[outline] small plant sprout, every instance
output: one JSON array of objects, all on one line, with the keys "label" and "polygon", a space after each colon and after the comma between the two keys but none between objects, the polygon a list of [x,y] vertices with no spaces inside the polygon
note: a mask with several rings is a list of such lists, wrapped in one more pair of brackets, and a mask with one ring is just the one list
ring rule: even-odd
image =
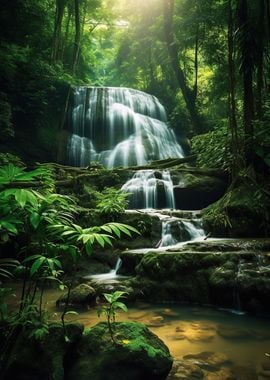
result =
[{"label": "small plant sprout", "polygon": [[122,291],[116,291],[110,294],[108,293],[103,293],[105,300],[108,302],[102,308],[98,310],[98,316],[103,315],[107,316],[106,317],[106,321],[108,326],[109,333],[113,343],[117,344],[117,343],[114,336],[114,328],[113,323],[115,322],[116,318],[116,311],[120,309],[127,313],[128,309],[127,307],[124,303],[119,301],[119,299],[124,297],[129,293]]}]

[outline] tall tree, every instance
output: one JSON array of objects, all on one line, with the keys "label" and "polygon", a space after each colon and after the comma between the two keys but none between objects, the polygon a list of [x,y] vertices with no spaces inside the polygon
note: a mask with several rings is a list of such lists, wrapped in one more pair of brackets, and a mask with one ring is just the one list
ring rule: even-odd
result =
[{"label": "tall tree", "polygon": [[232,175],[232,181],[236,178],[242,165],[241,162],[241,157],[239,143],[237,123],[236,114],[236,100],[235,96],[236,86],[235,70],[234,53],[234,37],[233,37],[235,33],[233,12],[232,5],[232,0],[228,0],[228,59],[229,81],[229,127],[231,135],[231,145],[232,153],[234,158],[231,169]]},{"label": "tall tree", "polygon": [[66,4],[67,6],[68,0],[56,0],[55,16],[54,29],[52,44],[51,57],[51,63],[55,63],[61,58],[62,46],[63,41],[62,40],[62,25]]},{"label": "tall tree", "polygon": [[253,53],[255,46],[250,22],[248,5],[247,0],[238,0],[238,6],[237,10],[238,18],[238,39],[240,54],[240,72],[242,76],[243,86],[243,121],[245,137],[245,157],[247,165],[253,163],[253,140],[254,130],[253,126],[254,118],[254,105],[253,82],[253,70],[254,68]]},{"label": "tall tree", "polygon": [[196,35],[195,52],[195,83],[193,87],[194,88],[190,88],[187,83],[184,72],[180,65],[179,60],[176,42],[174,37],[173,28],[174,0],[163,0],[164,29],[165,37],[166,42],[173,70],[182,93],[188,110],[193,127],[195,133],[200,133],[204,132],[203,124],[199,116],[198,111],[196,106],[197,90],[197,81],[198,59],[198,34]]}]

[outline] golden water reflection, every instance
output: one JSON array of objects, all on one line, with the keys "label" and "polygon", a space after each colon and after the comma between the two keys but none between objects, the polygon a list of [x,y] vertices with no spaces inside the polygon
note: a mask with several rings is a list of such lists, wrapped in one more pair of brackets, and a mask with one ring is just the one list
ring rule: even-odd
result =
[{"label": "golden water reflection", "polygon": [[[119,312],[117,316],[117,321],[137,321],[145,324],[156,334],[161,338],[168,347],[172,355],[176,359],[180,359],[189,354],[196,354],[207,351],[218,353],[221,355],[226,355],[234,366],[241,368],[246,367],[259,371],[263,361],[270,360],[265,354],[270,352],[270,328],[269,318],[263,318],[253,317],[246,315],[236,315],[229,312],[215,309],[208,307],[199,307],[172,305],[152,305],[145,303],[135,303],[137,304],[129,307],[128,313]],[[86,327],[90,327],[105,319],[97,316],[97,308],[93,307],[88,310],[77,310],[79,315],[68,315],[65,319],[82,323]],[[45,306],[49,313],[51,319],[55,321],[60,319],[61,311],[56,308],[55,303],[56,299],[62,294],[60,290],[51,290],[46,291],[45,298]],[[244,378],[245,377],[237,377],[237,379]]]}]

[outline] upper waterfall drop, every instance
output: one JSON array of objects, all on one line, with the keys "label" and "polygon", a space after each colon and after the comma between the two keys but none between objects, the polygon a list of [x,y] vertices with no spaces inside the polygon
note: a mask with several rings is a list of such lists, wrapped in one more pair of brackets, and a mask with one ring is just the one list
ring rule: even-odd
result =
[{"label": "upper waterfall drop", "polygon": [[95,161],[103,164],[106,168],[123,167],[143,165],[151,161],[175,157],[184,157],[183,149],[178,143],[173,130],[168,127],[166,113],[164,108],[156,97],[134,89],[109,87],[77,87],[74,91],[73,107],[69,119],[69,129],[71,133],[68,143],[67,154],[69,163],[76,166],[86,166]]}]

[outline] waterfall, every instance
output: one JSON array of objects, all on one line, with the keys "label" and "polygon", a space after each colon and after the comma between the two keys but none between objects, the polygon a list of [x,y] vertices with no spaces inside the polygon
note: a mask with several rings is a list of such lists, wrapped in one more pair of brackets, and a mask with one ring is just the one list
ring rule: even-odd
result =
[{"label": "waterfall", "polygon": [[175,209],[175,204],[173,190],[173,184],[171,180],[170,174],[168,170],[157,171],[151,170],[140,170],[135,173],[132,178],[128,181],[122,186],[121,190],[129,194],[128,200],[130,209],[151,209],[166,208]]},{"label": "waterfall", "polygon": [[[119,276],[118,277],[117,272],[120,268],[122,264],[122,262],[121,258],[118,258],[115,265],[114,269],[107,273],[103,273],[94,275],[90,275],[84,276],[84,279],[95,280],[100,281],[109,280],[113,280],[119,278]],[[125,276],[120,276],[120,277],[124,277]]]},{"label": "waterfall", "polygon": [[158,247],[165,247],[189,241],[202,240],[205,236],[205,232],[202,226],[202,221],[199,219],[195,219],[187,220],[175,218],[170,219],[162,221],[162,234],[160,243]]},{"label": "waterfall", "polygon": [[159,245],[159,247],[163,247],[175,245],[177,242],[177,240],[174,236],[173,238],[172,229],[172,222],[170,221],[163,221],[162,224],[162,232],[161,241]]},{"label": "waterfall", "polygon": [[77,87],[74,92],[73,107],[70,113],[68,126],[71,133],[68,143],[67,149],[68,163],[77,166],[86,166],[95,161],[99,162],[107,168],[134,166],[142,165],[150,161],[175,157],[183,157],[183,150],[177,142],[174,132],[167,124],[167,119],[165,110],[156,97],[137,90],[125,88],[103,87]]}]

